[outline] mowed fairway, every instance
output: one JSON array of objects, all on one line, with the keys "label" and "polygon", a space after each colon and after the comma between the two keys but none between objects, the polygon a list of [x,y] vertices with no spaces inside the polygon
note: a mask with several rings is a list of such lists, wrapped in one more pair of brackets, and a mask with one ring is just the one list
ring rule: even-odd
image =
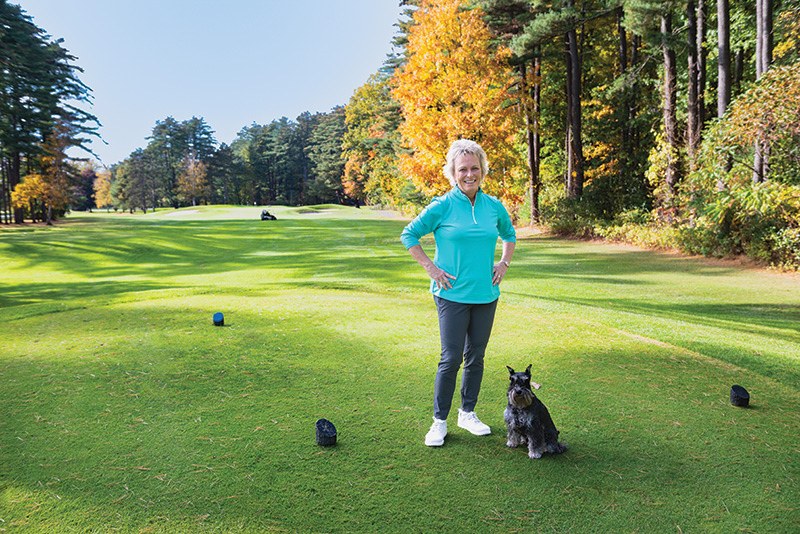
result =
[{"label": "mowed fairway", "polygon": [[[431,421],[432,386],[439,352],[437,319],[424,272],[403,249],[398,237],[406,221],[364,209],[326,207],[273,209],[278,221],[258,221],[260,208],[208,207],[134,215],[98,213],[71,217],[51,229],[32,226],[0,230],[0,532],[89,532],[331,532],[800,533],[800,278],[651,251],[535,235],[521,236],[503,291],[489,351],[478,414],[494,431],[490,437],[475,437],[451,424],[444,448],[426,448],[422,441]],[[531,461],[523,449],[506,449],[503,416],[508,365],[522,369],[529,363],[568,452]],[[324,449],[315,443],[315,422],[324,416],[338,427],[337,446]],[[728,393],[735,383],[751,392],[751,408],[732,407]],[[224,313],[225,326],[212,326],[214,312]]]}]

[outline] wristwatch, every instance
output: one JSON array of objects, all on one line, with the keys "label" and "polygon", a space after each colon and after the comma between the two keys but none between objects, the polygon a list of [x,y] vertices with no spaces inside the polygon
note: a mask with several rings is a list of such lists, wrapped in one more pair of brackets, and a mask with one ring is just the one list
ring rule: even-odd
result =
[{"label": "wristwatch", "polygon": [[510,267],[510,262],[508,261],[502,260],[498,263],[506,264],[505,265],[507,268]]}]

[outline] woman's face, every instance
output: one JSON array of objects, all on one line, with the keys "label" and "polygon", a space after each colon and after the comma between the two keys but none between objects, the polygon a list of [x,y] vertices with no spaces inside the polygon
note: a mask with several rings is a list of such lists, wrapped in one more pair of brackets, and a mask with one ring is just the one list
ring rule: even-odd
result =
[{"label": "woman's face", "polygon": [[481,167],[479,159],[476,155],[470,154],[462,154],[455,159],[454,166],[454,176],[456,184],[461,191],[471,199],[474,199],[480,187],[482,179]]}]

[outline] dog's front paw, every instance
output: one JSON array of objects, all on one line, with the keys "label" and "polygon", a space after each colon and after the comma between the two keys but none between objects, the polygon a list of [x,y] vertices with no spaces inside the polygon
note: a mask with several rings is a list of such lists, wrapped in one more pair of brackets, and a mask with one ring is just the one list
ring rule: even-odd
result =
[{"label": "dog's front paw", "polygon": [[507,440],[506,446],[510,448],[515,448],[519,445],[510,439],[508,442]]},{"label": "dog's front paw", "polygon": [[530,459],[539,459],[542,457],[542,453],[538,451],[529,451],[529,453],[528,455]]}]

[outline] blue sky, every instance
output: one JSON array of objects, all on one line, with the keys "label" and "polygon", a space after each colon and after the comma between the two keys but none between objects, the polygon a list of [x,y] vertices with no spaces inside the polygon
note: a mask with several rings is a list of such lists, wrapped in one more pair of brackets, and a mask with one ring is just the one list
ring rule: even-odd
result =
[{"label": "blue sky", "polygon": [[196,116],[205,118],[219,142],[231,143],[240,129],[255,122],[265,124],[285,116],[293,120],[304,111],[326,112],[336,105],[345,105],[358,87],[380,68],[387,55],[393,51],[391,43],[402,10],[397,0],[165,0],[10,0],[20,4],[37,25],[55,38],[64,38],[63,46],[78,58],[74,63],[86,71],[79,78],[92,89],[94,104],[88,109],[102,122],[101,135],[108,145],[93,141],[91,147],[107,166],[122,160],[145,143],[156,121],[171,116],[180,121]]}]

